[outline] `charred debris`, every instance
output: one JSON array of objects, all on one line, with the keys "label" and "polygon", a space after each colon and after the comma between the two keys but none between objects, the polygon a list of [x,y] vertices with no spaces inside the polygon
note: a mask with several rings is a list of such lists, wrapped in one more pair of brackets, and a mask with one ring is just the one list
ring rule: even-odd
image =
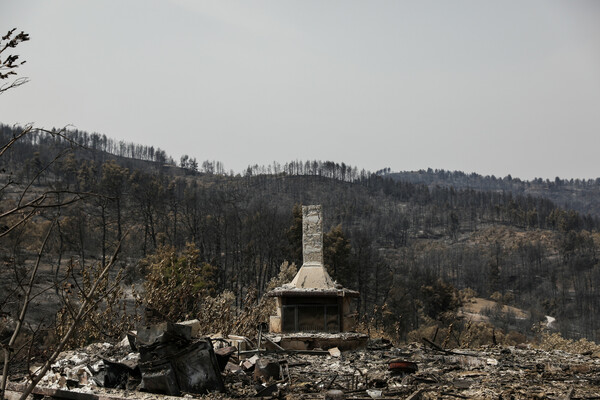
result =
[{"label": "charred debris", "polygon": [[[268,335],[263,335],[259,326],[256,338],[214,335],[210,337],[197,337],[199,321],[188,321],[181,324],[162,323],[132,332],[118,344],[97,343],[78,350],[64,352],[40,382],[33,395],[75,400],[105,400],[126,398],[151,399],[173,396],[212,398],[247,398],[251,397],[301,399],[468,399],[600,399],[600,352],[573,353],[562,350],[540,350],[527,345],[483,347],[479,349],[445,349],[429,344],[427,340],[395,347],[385,339],[370,339],[365,348],[343,351],[336,347],[299,350],[282,348]],[[27,377],[14,377],[8,388],[14,396],[18,395]]]}]

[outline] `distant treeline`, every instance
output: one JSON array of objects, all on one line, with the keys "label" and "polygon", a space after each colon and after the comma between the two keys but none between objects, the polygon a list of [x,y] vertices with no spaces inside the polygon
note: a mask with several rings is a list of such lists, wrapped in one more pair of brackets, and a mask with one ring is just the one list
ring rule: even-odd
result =
[{"label": "distant treeline", "polygon": [[[4,159],[3,162],[22,162],[33,157],[33,153],[42,149],[50,149],[65,148],[71,144],[91,150],[95,160],[105,161],[109,155],[136,160],[153,162],[160,165],[177,166],[193,173],[199,172],[209,174],[234,176],[236,172],[226,171],[222,162],[207,160],[200,164],[197,159],[186,154],[181,156],[178,164],[162,149],[121,140],[117,141],[99,133],[90,133],[74,129],[60,129],[52,128],[49,132],[60,132],[61,136],[53,135],[47,131],[34,129],[16,143],[10,159]],[[242,174],[249,176],[279,174],[321,176],[346,181],[354,181],[360,178],[365,178],[371,173],[343,163],[338,163],[330,161],[304,161],[297,160],[282,164],[275,162],[267,166],[255,164],[248,166]],[[0,142],[5,143],[22,131],[24,127],[0,124]]]},{"label": "distant treeline", "polygon": [[590,179],[562,179],[558,177],[552,180],[548,179],[536,178],[530,181],[514,178],[510,175],[505,177],[485,176],[474,173],[469,174],[459,171],[434,170],[430,168],[426,170],[398,172],[392,172],[388,169],[379,170],[378,174],[389,177],[395,180],[411,182],[431,186],[453,187],[457,189],[473,189],[483,191],[503,191],[515,194],[538,196],[548,198],[562,206],[576,210],[584,214],[590,213],[600,218],[600,203],[597,199],[600,195],[600,178]]},{"label": "distant treeline", "polygon": [[488,175],[484,176],[476,173],[465,173],[461,171],[449,171],[442,169],[432,169],[413,171],[393,172],[388,168],[375,172],[380,175],[386,175],[399,180],[430,184],[450,185],[455,186],[469,186],[473,188],[488,190],[513,190],[517,187],[529,186],[536,184],[545,184],[548,189],[558,188],[562,186],[571,185],[578,187],[595,186],[600,186],[600,177],[593,179],[563,179],[556,177],[552,180],[539,178],[535,178],[531,181],[524,181],[518,178],[513,178],[510,174],[505,177],[497,177],[493,175]]},{"label": "distant treeline", "polygon": [[[175,165],[173,158],[167,155],[165,151],[159,148],[152,146],[147,146],[121,140],[117,141],[103,134],[86,132],[75,129],[61,129],[53,128],[48,131],[55,132],[61,132],[64,136],[55,136],[43,130],[33,129],[31,133],[25,136],[18,141],[15,146],[22,150],[28,149],[32,149],[36,146],[43,148],[52,148],[61,147],[67,144],[71,141],[74,144],[87,148],[93,151],[102,152],[121,157],[154,162],[165,164]],[[0,123],[0,142],[5,143],[13,137],[28,127],[10,126]]]}]

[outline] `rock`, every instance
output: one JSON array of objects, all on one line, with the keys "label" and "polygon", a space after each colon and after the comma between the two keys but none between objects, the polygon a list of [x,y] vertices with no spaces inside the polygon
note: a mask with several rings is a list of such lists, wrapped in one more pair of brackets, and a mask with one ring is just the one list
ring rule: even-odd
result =
[{"label": "rock", "polygon": [[255,364],[253,363],[248,359],[241,362],[241,367],[245,370],[250,370],[255,367],[254,366]]},{"label": "rock", "polygon": [[201,326],[200,320],[194,319],[193,320],[189,320],[176,323],[179,325],[190,326],[191,328],[191,337],[194,338],[198,338]]},{"label": "rock", "polygon": [[344,392],[340,390],[330,390],[325,393],[324,399],[327,400],[343,400],[346,398]]},{"label": "rock", "polygon": [[64,376],[60,376],[58,380],[58,384],[60,388],[66,388],[67,386],[67,378]]},{"label": "rock", "polygon": [[238,365],[234,363],[230,362],[229,361],[225,367],[225,372],[230,372],[234,373],[241,370],[242,368]]},{"label": "rock", "polygon": [[241,362],[240,366],[245,370],[247,371],[253,369],[255,365],[259,358],[257,355],[255,355]]},{"label": "rock", "polygon": [[331,356],[334,357],[340,357],[341,355],[341,351],[336,347],[332,348],[331,347],[328,351]]},{"label": "rock", "polygon": [[369,389],[366,392],[371,398],[376,399],[380,398],[383,396],[383,392],[381,390],[377,390]]},{"label": "rock", "polygon": [[42,367],[42,365],[40,364],[34,364],[29,367],[29,372],[33,375],[35,375]]}]

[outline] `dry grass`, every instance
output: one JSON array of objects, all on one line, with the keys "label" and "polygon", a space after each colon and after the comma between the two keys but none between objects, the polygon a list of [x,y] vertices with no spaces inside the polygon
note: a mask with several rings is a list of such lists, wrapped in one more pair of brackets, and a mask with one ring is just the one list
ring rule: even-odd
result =
[{"label": "dry grass", "polygon": [[529,318],[529,314],[525,311],[521,309],[514,307],[505,305],[501,305],[495,301],[476,297],[473,297],[463,304],[461,311],[467,314],[478,315],[483,316],[482,311],[486,309],[499,309],[500,305],[502,307],[501,312],[506,314],[511,313],[517,317],[522,319]]},{"label": "dry grass", "polygon": [[572,353],[577,353],[581,354],[586,353],[600,353],[600,345],[585,339],[580,339],[576,341],[564,338],[558,333],[551,334],[543,332],[538,342],[534,343],[534,346],[540,349],[549,351],[550,350],[560,350]]}]

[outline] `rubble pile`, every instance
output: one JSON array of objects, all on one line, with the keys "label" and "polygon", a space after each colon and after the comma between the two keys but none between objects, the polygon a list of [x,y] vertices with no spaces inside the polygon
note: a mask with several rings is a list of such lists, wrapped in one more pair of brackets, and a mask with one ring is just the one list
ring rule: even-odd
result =
[{"label": "rubble pile", "polygon": [[[585,355],[568,353],[560,350],[544,351],[525,346],[519,347],[491,347],[473,350],[442,351],[419,344],[410,344],[405,346],[388,350],[364,350],[340,353],[340,357],[304,354],[280,355],[278,359],[284,373],[277,385],[281,392],[291,399],[327,398],[327,393],[333,391],[339,392],[335,398],[356,399],[379,398],[442,399],[470,398],[485,399],[529,399],[533,398],[556,399],[600,399],[600,359]],[[242,384],[243,380],[236,381],[231,375],[226,375],[225,380],[229,395],[233,397],[255,396],[258,392]]]},{"label": "rubble pile", "polygon": [[[115,346],[109,343],[95,343],[80,349],[62,352],[51,368],[40,381],[39,385],[47,388],[60,389],[89,388],[95,386],[121,388],[125,389],[135,387],[135,383],[128,384],[129,378],[127,374],[131,371],[132,376],[140,375],[137,367],[139,360],[139,353],[132,352],[127,337],[121,342]],[[35,365],[30,368],[30,373],[35,374],[41,366]]]},{"label": "rubble pile", "polygon": [[[222,378],[224,393],[217,394],[218,387],[197,391],[211,398],[242,398],[255,397],[297,399],[394,399],[471,399],[600,399],[600,359],[597,353],[571,353],[564,350],[540,350],[527,345],[500,347],[486,347],[476,350],[446,350],[419,343],[415,343],[394,347],[384,341],[372,341],[366,350],[341,351],[337,348],[270,352],[258,349],[241,351],[234,341],[214,340],[215,352],[203,347],[204,355],[213,354]],[[198,366],[214,366],[214,359],[194,355],[195,347],[189,347],[189,342],[175,353],[180,355],[184,349],[185,359],[174,358],[163,350],[172,342],[160,335],[150,334],[152,347],[160,343],[163,349],[152,348],[149,353],[159,357],[149,370],[144,364],[148,356],[131,350],[128,339],[117,345],[96,344],[77,351],[64,352],[39,385],[87,393],[108,393],[102,386],[120,388],[109,391],[121,398],[146,398],[145,394],[131,390],[161,384],[180,385],[182,373],[185,377],[195,376],[198,384],[216,378],[194,373]],[[189,391],[179,386],[179,395],[190,396]],[[182,370],[178,362],[188,365]],[[166,367],[164,360],[171,360]]]},{"label": "rubble pile", "polygon": [[[222,379],[220,364],[224,367],[231,352],[225,352],[219,355],[215,354],[211,340],[207,338],[192,338],[193,326],[182,324],[164,323],[141,328],[137,333],[130,333],[119,344],[114,346],[108,343],[93,344],[82,349],[63,352],[41,380],[39,385],[45,388],[88,392],[95,387],[142,391],[175,396],[179,396],[185,393],[205,394],[211,392],[221,392],[225,390]],[[34,375],[40,366],[33,366],[30,371]]]}]

